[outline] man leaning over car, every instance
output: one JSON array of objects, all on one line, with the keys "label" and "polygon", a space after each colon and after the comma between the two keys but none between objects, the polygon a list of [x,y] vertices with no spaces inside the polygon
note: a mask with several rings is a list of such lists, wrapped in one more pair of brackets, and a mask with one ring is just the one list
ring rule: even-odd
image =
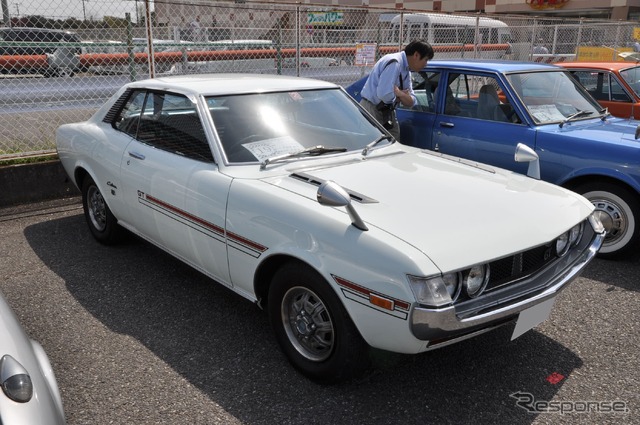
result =
[{"label": "man leaning over car", "polygon": [[393,135],[396,140],[400,141],[400,130],[396,115],[395,108],[398,103],[411,108],[416,101],[411,82],[411,71],[419,71],[423,69],[428,61],[434,57],[433,47],[428,42],[421,40],[413,40],[402,51],[385,55],[375,64],[361,92],[361,105],[370,113]]}]

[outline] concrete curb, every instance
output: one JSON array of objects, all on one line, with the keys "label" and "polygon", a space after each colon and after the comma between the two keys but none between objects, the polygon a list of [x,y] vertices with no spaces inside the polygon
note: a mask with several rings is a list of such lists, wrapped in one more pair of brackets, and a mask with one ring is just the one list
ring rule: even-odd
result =
[{"label": "concrete curb", "polygon": [[70,181],[59,160],[31,164],[4,166],[0,167],[0,207],[37,202],[67,197],[80,196],[79,191]]}]

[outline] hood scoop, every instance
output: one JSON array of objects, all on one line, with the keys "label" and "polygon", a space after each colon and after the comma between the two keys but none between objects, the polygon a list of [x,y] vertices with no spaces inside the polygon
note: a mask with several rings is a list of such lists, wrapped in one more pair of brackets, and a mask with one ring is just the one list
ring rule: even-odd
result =
[{"label": "hood scoop", "polygon": [[[306,173],[292,173],[289,177],[299,180],[316,187],[320,187],[326,180],[314,177]],[[358,202],[362,204],[367,204],[378,203],[379,201],[356,192],[347,188],[343,188],[347,193],[352,200]]]}]

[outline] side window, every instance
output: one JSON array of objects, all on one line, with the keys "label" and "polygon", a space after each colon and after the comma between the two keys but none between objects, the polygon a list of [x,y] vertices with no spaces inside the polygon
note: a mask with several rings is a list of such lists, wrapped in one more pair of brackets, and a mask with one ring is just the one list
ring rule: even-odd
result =
[{"label": "side window", "polygon": [[153,92],[148,92],[143,106],[138,129],[137,139],[151,146],[182,156],[202,161],[213,162],[213,157],[202,124],[195,106],[187,97],[176,94]]},{"label": "side window", "polygon": [[411,72],[412,85],[416,99],[416,104],[411,108],[404,107],[402,104],[397,105],[399,109],[410,109],[423,112],[435,112],[434,93],[438,83],[440,72],[420,72]]},{"label": "side window", "polygon": [[633,102],[622,86],[619,82],[615,77],[611,75],[610,78],[610,86],[611,98],[613,101],[624,102]]},{"label": "side window", "polygon": [[112,121],[107,117],[107,122],[111,122],[114,128],[130,135],[145,144],[182,156],[202,161],[213,162],[213,157],[200,119],[194,104],[186,96],[164,93],[150,92],[139,90],[131,93],[128,97],[124,96],[124,105]]},{"label": "side window", "polygon": [[599,72],[591,70],[581,70],[577,71],[573,71],[572,74],[575,79],[597,100],[609,100],[609,87],[607,81],[607,77],[604,72]]},{"label": "side window", "polygon": [[498,81],[494,77],[483,75],[461,74],[458,76],[450,79],[445,101],[445,114],[463,116],[489,121],[517,123],[522,122]]},{"label": "side window", "polygon": [[146,93],[145,91],[134,91],[126,102],[116,119],[114,120],[113,127],[134,137],[137,136],[139,122],[142,108],[144,104]]}]

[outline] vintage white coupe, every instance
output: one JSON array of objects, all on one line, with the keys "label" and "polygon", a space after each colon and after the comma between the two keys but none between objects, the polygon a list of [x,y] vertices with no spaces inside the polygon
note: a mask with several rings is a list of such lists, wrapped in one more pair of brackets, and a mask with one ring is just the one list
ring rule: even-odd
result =
[{"label": "vintage white coupe", "polygon": [[[511,322],[514,338],[546,319],[557,293],[576,277],[597,252],[604,237],[603,228],[586,198],[528,176],[398,144],[339,86],[326,82],[288,77],[220,74],[216,75],[161,78],[127,84],[87,122],[60,126],[57,132],[57,150],[66,171],[82,193],[85,215],[92,235],[103,244],[116,242],[126,228],[267,310],[278,343],[294,367],[313,380],[333,383],[360,374],[369,363],[369,347],[403,353],[417,353],[447,345]],[[524,154],[536,176],[537,158]]]}]

